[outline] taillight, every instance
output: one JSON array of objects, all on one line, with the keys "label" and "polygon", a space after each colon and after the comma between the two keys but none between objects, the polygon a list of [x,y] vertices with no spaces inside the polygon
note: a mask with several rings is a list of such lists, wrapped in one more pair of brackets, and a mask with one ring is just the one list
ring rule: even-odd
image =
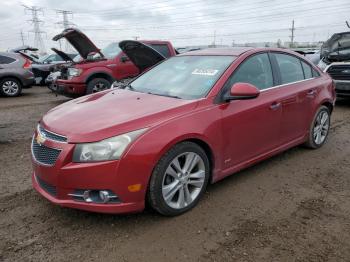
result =
[{"label": "taillight", "polygon": [[25,62],[23,66],[24,69],[29,69],[31,67],[32,63],[30,60],[25,58]]}]

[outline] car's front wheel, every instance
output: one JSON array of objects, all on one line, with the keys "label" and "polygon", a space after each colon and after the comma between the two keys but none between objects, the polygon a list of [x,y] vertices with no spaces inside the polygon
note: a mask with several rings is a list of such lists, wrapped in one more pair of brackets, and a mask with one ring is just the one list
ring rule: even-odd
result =
[{"label": "car's front wheel", "polygon": [[12,97],[14,97],[20,95],[22,90],[22,86],[20,82],[17,79],[13,78],[6,78],[0,81],[0,93],[5,96]]},{"label": "car's front wheel", "polygon": [[330,110],[325,106],[321,106],[318,110],[315,115],[312,123],[310,127],[309,135],[308,140],[306,143],[307,147],[315,149],[321,147],[325,142],[328,136],[329,131],[330,127]]},{"label": "car's front wheel", "polygon": [[106,79],[102,78],[95,78],[91,80],[90,80],[87,85],[87,94],[90,94],[102,91],[110,88],[112,83]]},{"label": "car's front wheel", "polygon": [[204,150],[198,145],[192,142],[183,142],[176,145],[165,154],[158,163],[153,172],[150,182],[148,193],[148,199],[151,207],[160,213],[167,216],[175,216],[183,213],[194,207],[198,202],[205,190],[208,182],[210,171],[210,166],[208,158]]}]

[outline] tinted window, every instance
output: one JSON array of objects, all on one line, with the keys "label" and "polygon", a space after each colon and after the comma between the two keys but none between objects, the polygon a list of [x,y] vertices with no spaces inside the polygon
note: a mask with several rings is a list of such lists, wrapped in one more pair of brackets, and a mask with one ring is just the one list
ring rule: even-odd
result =
[{"label": "tinted window", "polygon": [[312,69],[312,73],[313,77],[319,77],[320,75],[320,73],[313,68]]},{"label": "tinted window", "polygon": [[231,56],[179,56],[177,57],[173,57],[166,60],[143,74],[130,83],[131,87],[130,90],[139,92],[148,93],[165,96],[175,96],[184,99],[197,99],[206,96],[206,95],[230,64],[234,61],[235,57]]},{"label": "tinted window", "polygon": [[5,56],[0,56],[0,64],[9,64],[17,60],[14,59],[6,56]]},{"label": "tinted window", "polygon": [[268,55],[266,53],[262,54],[259,54],[249,58],[243,62],[235,72],[229,81],[230,88],[233,84],[240,82],[249,83],[255,86],[261,90],[268,88],[273,86],[273,78],[271,66]]},{"label": "tinted window", "polygon": [[298,81],[304,80],[304,76],[303,71],[300,60],[297,58],[293,56],[284,54],[275,54],[279,68],[280,68],[281,78],[282,83],[280,84],[285,84]]},{"label": "tinted window", "polygon": [[168,46],[165,44],[151,44],[150,46],[160,53],[161,54],[167,58],[170,57],[170,52]]},{"label": "tinted window", "polygon": [[306,63],[302,61],[301,61],[304,72],[305,79],[309,79],[313,77],[312,70],[311,66],[310,66]]}]

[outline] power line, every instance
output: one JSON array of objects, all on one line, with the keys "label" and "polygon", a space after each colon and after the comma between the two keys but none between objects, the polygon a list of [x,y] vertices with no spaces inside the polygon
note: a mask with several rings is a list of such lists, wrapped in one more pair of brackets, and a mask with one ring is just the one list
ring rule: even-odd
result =
[{"label": "power line", "polygon": [[40,7],[34,6],[30,6],[22,5],[25,9],[25,11],[29,11],[31,13],[32,19],[28,21],[32,22],[33,26],[33,30],[29,31],[34,33],[34,47],[38,48],[39,49],[41,53],[46,53],[46,51],[43,39],[42,38],[42,34],[46,34],[46,32],[41,30],[40,27],[40,25],[44,22],[38,18],[40,12],[41,13],[43,14],[43,9]]},{"label": "power line", "polygon": [[[64,10],[56,10],[56,13],[60,15],[62,15],[62,20],[61,22],[57,22],[57,24],[61,25],[64,29],[66,29],[72,26],[74,26],[76,25],[71,22],[70,23],[68,16],[73,16],[73,12],[72,11]],[[65,41],[65,51],[67,52],[71,51],[70,45],[69,45],[68,41]],[[60,47],[61,49],[61,38],[59,41]]]}]

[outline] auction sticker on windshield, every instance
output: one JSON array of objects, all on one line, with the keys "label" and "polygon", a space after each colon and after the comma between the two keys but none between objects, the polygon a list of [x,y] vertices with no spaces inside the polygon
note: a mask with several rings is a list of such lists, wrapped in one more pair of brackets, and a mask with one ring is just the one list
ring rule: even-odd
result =
[{"label": "auction sticker on windshield", "polygon": [[217,74],[219,70],[211,69],[196,69],[191,73],[194,75],[200,75],[213,76]]}]

